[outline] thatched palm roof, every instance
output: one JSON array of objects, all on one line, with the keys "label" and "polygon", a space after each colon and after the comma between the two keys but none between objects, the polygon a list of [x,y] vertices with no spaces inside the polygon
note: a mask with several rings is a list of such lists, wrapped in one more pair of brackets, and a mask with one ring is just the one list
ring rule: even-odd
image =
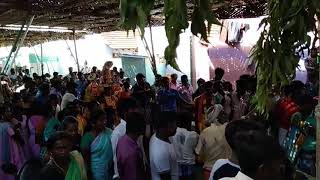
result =
[{"label": "thatched palm roof", "polygon": [[[119,12],[118,8],[120,0],[26,0],[7,0],[7,3],[0,3],[0,24],[12,24],[21,23],[27,14],[32,14],[36,15],[33,25],[60,26],[67,27],[71,29],[84,29],[101,32],[102,31],[107,31],[118,30]],[[220,19],[244,17],[254,17],[264,15],[266,6],[266,0],[225,0],[224,3],[216,3],[212,8],[216,13]],[[154,21],[163,20],[162,16],[162,12],[164,4],[163,0],[158,0],[155,5],[153,12],[152,11]],[[192,11],[192,0],[187,0],[190,11]]]},{"label": "thatched palm roof", "polygon": [[[62,32],[42,31],[29,31],[24,41],[24,46],[30,46],[47,42],[55,40],[69,40],[73,39],[73,32]],[[13,45],[18,35],[18,31],[14,30],[0,29],[0,47],[9,46]],[[82,38],[86,33],[85,32],[75,33],[75,38],[78,39]]]},{"label": "thatched palm roof", "polygon": [[[104,32],[116,30],[120,30],[118,24],[120,19],[119,14],[119,0],[4,0],[0,2],[0,25],[15,24],[21,24],[24,22],[26,15],[35,15],[32,25],[56,27],[65,27],[71,29],[92,31],[93,32]],[[224,3],[216,3],[212,8],[220,19],[247,17],[255,17],[265,15],[266,9],[266,0],[225,0]],[[163,12],[164,0],[157,0],[153,11],[152,12],[152,21],[153,25],[163,25],[164,20],[162,12]],[[192,12],[192,6],[193,8],[192,0],[187,0],[190,13]],[[41,36],[47,36],[47,34],[41,34]],[[10,34],[4,34],[3,37]],[[35,35],[40,36],[40,34],[36,34]],[[217,2],[222,0],[216,0]],[[7,40],[3,38],[2,40]]]}]

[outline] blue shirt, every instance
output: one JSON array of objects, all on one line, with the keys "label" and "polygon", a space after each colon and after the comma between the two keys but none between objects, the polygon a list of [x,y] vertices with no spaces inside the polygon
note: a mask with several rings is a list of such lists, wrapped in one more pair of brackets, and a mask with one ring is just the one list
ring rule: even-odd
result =
[{"label": "blue shirt", "polygon": [[177,100],[179,96],[177,90],[171,89],[165,90],[167,89],[162,89],[160,90],[159,90],[157,98],[158,102],[159,102],[161,111],[172,111],[176,112],[177,110]]},{"label": "blue shirt", "polygon": [[82,81],[78,80],[77,82],[76,80],[77,88],[76,89],[78,98],[80,98],[82,94],[85,90],[87,86],[87,82],[86,81]]}]

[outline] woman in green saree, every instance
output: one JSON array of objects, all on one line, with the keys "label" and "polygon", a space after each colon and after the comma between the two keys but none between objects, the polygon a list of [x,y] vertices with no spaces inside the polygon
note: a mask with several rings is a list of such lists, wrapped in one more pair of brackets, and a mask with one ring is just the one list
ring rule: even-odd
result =
[{"label": "woman in green saree", "polygon": [[111,142],[111,135],[112,131],[106,127],[107,123],[107,118],[105,112],[102,110],[98,110],[92,113],[90,122],[91,124],[91,130],[84,134],[81,140],[80,148],[83,155],[87,164],[88,173],[93,180],[107,180],[112,179],[113,173],[113,154]]},{"label": "woman in green saree", "polygon": [[42,169],[40,173],[40,179],[51,180],[87,180],[87,176],[84,161],[81,154],[77,151],[72,151],[72,147],[73,143],[69,135],[63,132],[58,132],[51,136],[48,141],[47,144],[48,151],[50,155],[50,159],[48,163]]}]

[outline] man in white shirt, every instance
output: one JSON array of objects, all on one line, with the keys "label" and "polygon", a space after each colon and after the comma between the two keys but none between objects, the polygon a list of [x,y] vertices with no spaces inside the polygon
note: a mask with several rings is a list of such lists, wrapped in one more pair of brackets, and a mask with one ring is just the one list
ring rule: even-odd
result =
[{"label": "man in white shirt", "polygon": [[70,103],[77,99],[75,95],[76,93],[76,84],[73,82],[68,82],[66,86],[67,90],[65,94],[63,95],[61,103],[61,110],[62,110],[67,107],[68,103]]},{"label": "man in white shirt", "polygon": [[117,166],[117,163],[116,150],[118,142],[119,139],[126,134],[126,115],[131,112],[138,112],[138,107],[137,103],[134,99],[130,98],[126,99],[122,99],[118,102],[117,109],[117,115],[116,119],[118,119],[121,121],[116,122],[115,127],[113,131],[111,136],[111,140],[113,152],[114,169],[114,173],[115,173],[113,177],[115,179],[119,178],[119,174]]},{"label": "man in white shirt", "polygon": [[172,143],[174,147],[177,156],[177,160],[179,167],[179,175],[181,179],[185,180],[189,179],[192,180],[193,178],[193,173],[195,162],[195,155],[194,150],[197,144],[199,136],[196,132],[189,130],[191,129],[192,115],[185,113],[181,112],[183,113],[179,113],[178,121],[177,123],[178,127],[176,133],[172,138]]},{"label": "man in white shirt", "polygon": [[151,137],[149,145],[150,166],[151,170],[152,180],[179,180],[178,169],[178,165],[174,148],[169,139],[169,137],[175,135],[176,131],[176,122],[177,116],[175,112],[161,112],[158,117],[156,124],[156,133]]}]

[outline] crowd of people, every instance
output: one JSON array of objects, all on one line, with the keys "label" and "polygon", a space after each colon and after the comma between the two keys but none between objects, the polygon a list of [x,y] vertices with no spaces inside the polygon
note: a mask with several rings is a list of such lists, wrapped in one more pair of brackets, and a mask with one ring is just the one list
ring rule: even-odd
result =
[{"label": "crowd of people", "polygon": [[[182,75],[179,82],[176,73],[167,78],[156,74],[154,84],[150,85],[143,74],[137,74],[135,79],[126,78],[124,70],[113,67],[112,62],[106,62],[101,71],[94,66],[90,73],[75,72],[70,68],[67,77],[54,72],[52,77],[48,74],[40,76],[35,73],[31,76],[28,70],[11,70],[9,75],[1,75],[0,98],[0,179],[7,180],[19,179],[74,180],[109,180],[113,179],[126,180],[191,180],[195,179],[214,180],[222,179],[227,180],[290,180],[296,177],[294,167],[299,167],[304,172],[312,175],[315,171],[314,126],[312,122],[315,107],[313,91],[318,88],[317,80],[306,84],[296,80],[275,95],[271,95],[274,101],[270,102],[271,110],[268,117],[257,115],[251,100],[255,94],[257,80],[255,76],[247,75],[240,76],[233,91],[233,83],[223,80],[224,70],[220,68],[215,68],[215,78],[209,82],[199,78],[196,89],[190,84],[188,76]],[[303,142],[297,145],[297,138],[301,135],[305,136]],[[304,126],[300,126],[301,122],[311,122]],[[307,154],[308,158],[302,155]]]}]

